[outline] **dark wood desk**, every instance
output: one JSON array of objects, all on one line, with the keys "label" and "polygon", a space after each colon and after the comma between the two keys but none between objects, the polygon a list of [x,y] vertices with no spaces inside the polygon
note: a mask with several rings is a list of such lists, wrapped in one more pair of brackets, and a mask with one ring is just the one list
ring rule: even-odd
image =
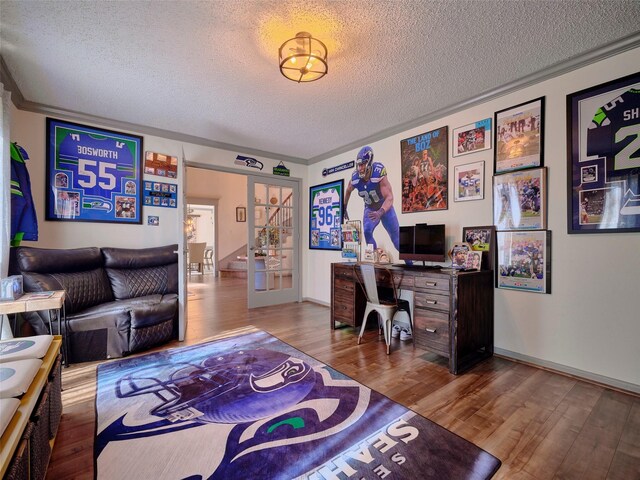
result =
[{"label": "dark wood desk", "polygon": [[[450,373],[458,374],[485,358],[493,355],[494,304],[493,271],[463,272],[450,269],[440,270],[416,267],[407,268],[399,267],[376,266],[376,269],[389,268],[393,271],[396,287],[414,291],[413,323],[414,327],[413,336],[414,346],[448,357]],[[354,263],[333,263],[332,268],[331,311],[331,329],[335,328],[337,322],[357,328],[361,325],[366,304],[366,298],[354,275]]]}]

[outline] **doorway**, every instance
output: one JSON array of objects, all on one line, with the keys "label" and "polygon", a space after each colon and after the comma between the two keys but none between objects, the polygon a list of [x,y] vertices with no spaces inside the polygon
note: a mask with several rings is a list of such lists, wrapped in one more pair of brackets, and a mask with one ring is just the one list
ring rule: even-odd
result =
[{"label": "doorway", "polygon": [[[188,199],[185,227],[187,240],[188,244],[196,243],[199,244],[205,243],[205,247],[202,259],[202,264],[196,273],[218,275],[217,261],[218,257],[217,252],[217,200],[205,201],[205,204],[192,203],[192,199]],[[194,274],[193,269],[189,274]],[[192,269],[194,265],[189,265]]]}]

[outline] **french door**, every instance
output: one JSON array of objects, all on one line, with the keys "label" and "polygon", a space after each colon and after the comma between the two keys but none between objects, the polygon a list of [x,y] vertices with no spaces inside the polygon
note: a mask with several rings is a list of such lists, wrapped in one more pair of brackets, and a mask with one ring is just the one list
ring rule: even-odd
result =
[{"label": "french door", "polygon": [[247,268],[248,272],[247,295],[249,308],[299,301],[300,297],[299,205],[299,186],[298,182],[281,178],[267,178],[256,176],[248,176],[247,203],[248,238],[247,245]]}]

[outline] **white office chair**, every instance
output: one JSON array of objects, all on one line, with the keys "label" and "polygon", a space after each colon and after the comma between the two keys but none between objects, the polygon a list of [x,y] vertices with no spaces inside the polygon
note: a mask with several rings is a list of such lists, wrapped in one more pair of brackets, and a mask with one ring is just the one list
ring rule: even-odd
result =
[{"label": "white office chair", "polygon": [[409,320],[411,325],[411,318],[409,304],[407,300],[399,299],[397,293],[392,271],[385,269],[383,270],[387,278],[381,279],[393,291],[393,298],[387,299],[381,299],[378,293],[378,288],[375,268],[373,264],[363,264],[354,266],[354,271],[355,277],[363,288],[367,298],[367,302],[363,320],[358,340],[358,344],[360,344],[365,330],[369,314],[375,310],[379,318],[379,327],[382,326],[385,341],[388,355],[390,352],[391,334],[393,317],[398,310],[406,311],[409,315]]}]

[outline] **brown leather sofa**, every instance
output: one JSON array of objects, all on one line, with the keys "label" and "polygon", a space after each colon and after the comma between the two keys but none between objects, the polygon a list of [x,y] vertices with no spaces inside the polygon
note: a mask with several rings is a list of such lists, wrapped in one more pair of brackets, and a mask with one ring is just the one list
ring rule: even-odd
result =
[{"label": "brown leather sofa", "polygon": [[[177,244],[144,249],[103,248],[57,249],[45,249],[29,247],[17,247],[12,250],[12,261],[15,273],[23,275],[24,292],[34,292],[65,289],[66,293],[65,307],[66,319],[62,324],[68,352],[68,360],[73,363],[120,357],[159,345],[177,337],[178,325],[178,265]],[[48,312],[26,313],[26,318],[37,335],[48,333]]]}]

